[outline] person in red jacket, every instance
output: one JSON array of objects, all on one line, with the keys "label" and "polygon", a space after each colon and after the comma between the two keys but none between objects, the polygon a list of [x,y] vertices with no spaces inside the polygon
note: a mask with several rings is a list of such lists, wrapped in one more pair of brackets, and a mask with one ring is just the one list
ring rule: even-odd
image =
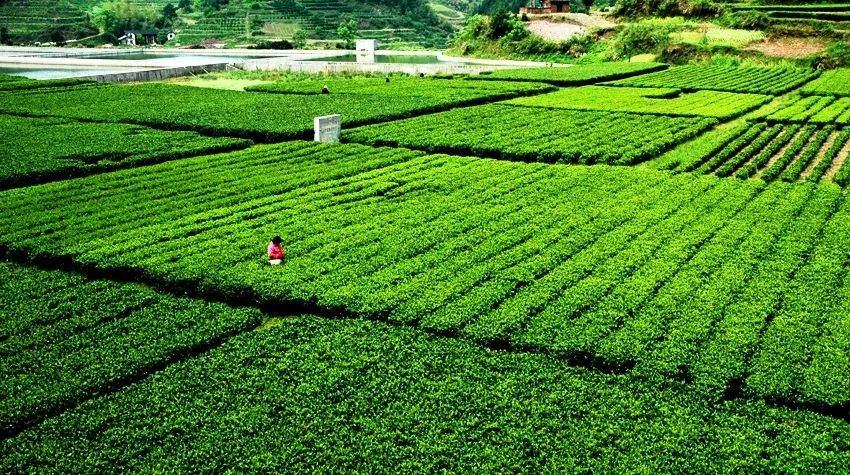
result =
[{"label": "person in red jacket", "polygon": [[272,265],[278,265],[282,263],[285,258],[285,251],[281,245],[282,241],[281,237],[277,234],[271,241],[268,246],[268,253],[269,263]]}]

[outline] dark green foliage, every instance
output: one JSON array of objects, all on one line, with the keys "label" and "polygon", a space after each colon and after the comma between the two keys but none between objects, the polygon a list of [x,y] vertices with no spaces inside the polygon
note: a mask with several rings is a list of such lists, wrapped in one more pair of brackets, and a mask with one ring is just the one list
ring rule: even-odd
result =
[{"label": "dark green foliage", "polygon": [[850,11],[850,4],[840,2],[840,0],[834,3],[822,2],[801,3],[791,2],[784,3],[780,2],[776,4],[735,4],[730,6],[731,9],[737,11],[806,11],[819,12]]},{"label": "dark green foliage", "polygon": [[[179,160],[0,192],[0,254],[85,271],[101,279],[0,262],[0,472],[220,472],[845,473],[850,465],[850,375],[850,200],[839,186],[849,179],[850,97],[840,97],[843,75],[833,72],[805,89],[811,97],[785,96],[742,121],[717,125],[772,98],[711,88],[778,94],[813,77],[807,70],[691,67],[632,78],[647,87],[580,87],[391,122],[395,118],[554,90],[532,82],[399,78],[338,78],[282,81],[238,93],[158,85],[57,87],[2,92],[0,109],[27,115],[52,114],[102,122],[0,116],[1,148],[33,170],[54,170],[73,155],[73,174],[89,165],[122,166],[147,153],[169,158],[214,144],[245,144],[123,124],[130,121],[275,140],[309,134],[313,114],[342,111],[346,125],[388,121],[344,132],[343,139],[477,155],[469,158],[402,149],[295,141]],[[621,64],[558,69],[546,68],[496,73],[515,81],[544,80],[572,85],[640,72],[644,66]],[[264,247],[275,233],[283,236],[288,258],[282,267],[267,265]],[[271,318],[250,307],[231,307],[213,300],[271,310],[321,313]],[[648,167],[612,167],[651,159],[676,146]],[[0,89],[28,81],[0,75]],[[162,290],[108,280],[142,280]],[[484,157],[549,163],[512,163]]]},{"label": "dark green foliage", "polygon": [[761,67],[740,67],[688,65],[668,69],[664,71],[635,77],[611,83],[610,85],[640,87],[673,87],[685,90],[711,90],[746,93],[771,94],[778,95],[783,94],[804,84],[818,75],[816,71],[801,69]]},{"label": "dark green foliage", "polygon": [[79,123],[73,120],[49,118],[25,118],[0,115],[0,148],[6,151],[0,169],[0,188],[37,183],[53,179],[72,177],[106,170],[138,165],[191,156],[232,150],[249,146],[251,141],[240,139],[203,137],[193,132],[165,132],[138,126],[114,124]]},{"label": "dark green foliage", "polygon": [[0,444],[0,469],[7,472],[39,470],[63,472],[111,471],[117,466],[132,472],[192,472],[196,471],[275,472],[341,471],[370,473],[499,472],[569,473],[584,472],[670,472],[719,473],[735,468],[757,473],[805,471],[815,467],[827,473],[841,473],[848,466],[848,424],[804,411],[774,408],[760,402],[712,400],[680,383],[657,386],[621,376],[577,369],[547,356],[490,351],[453,339],[427,337],[414,330],[361,321],[332,321],[301,315],[272,328],[243,335],[198,358],[175,365],[114,396],[93,401]]},{"label": "dark green foliage", "polygon": [[[216,135],[235,136],[261,140],[278,140],[312,136],[313,117],[332,114],[342,114],[344,125],[349,126],[378,122],[487,101],[515,97],[533,92],[551,89],[548,85],[509,83],[494,84],[455,80],[456,88],[451,88],[448,80],[424,80],[415,88],[388,96],[385,87],[381,93],[313,95],[314,96],[251,93],[157,84],[126,86],[109,86],[92,89],[76,89],[51,93],[7,96],[0,103],[0,111],[29,115],[45,115],[113,122],[126,122],[178,130],[192,130]],[[392,81],[387,88],[394,89]]]},{"label": "dark green foliage", "polygon": [[499,39],[505,36],[511,29],[511,22],[513,19],[513,14],[505,9],[501,9],[494,14],[494,15],[490,17],[490,28],[487,36],[491,39]]},{"label": "dark green foliage", "polygon": [[34,80],[19,76],[10,76],[0,75],[9,78],[14,78],[14,80],[5,80],[0,83],[0,92],[5,91],[19,91],[43,89],[49,89],[68,88],[76,86],[97,86],[97,84],[88,80],[71,78],[40,80]]},{"label": "dark green foliage", "polygon": [[0,437],[4,437],[46,417],[54,415],[85,400],[143,377],[147,371],[177,358],[190,350],[258,325],[261,321],[260,312],[250,309],[233,309],[222,304],[168,296],[137,285],[94,280],[60,271],[46,271],[0,262],[0,298],[4,301],[0,333]]},{"label": "dark green foliage", "polygon": [[850,67],[850,43],[843,41],[839,41],[829,44],[826,51],[817,55],[813,62],[813,66],[818,69],[826,69],[845,68]]},{"label": "dark green foliage", "polygon": [[821,21],[828,21],[843,22],[850,21],[850,12],[817,12],[795,11],[774,11],[769,13],[772,18],[807,19]]},{"label": "dark green foliage", "polygon": [[725,26],[731,28],[741,29],[764,30],[772,23],[768,14],[754,10],[746,10],[744,11],[732,11],[720,18],[720,22]]},{"label": "dark green foliage", "polygon": [[694,16],[698,17],[713,16],[717,15],[722,9],[720,5],[711,1],[705,0],[617,0],[615,7],[615,14],[627,17],[637,17],[650,15],[654,15],[666,17],[671,16]]},{"label": "dark green foliage", "polygon": [[228,4],[230,0],[198,0],[198,2],[201,6],[203,8],[210,10],[216,10]]},{"label": "dark green foliage", "polygon": [[340,94],[354,96],[382,97],[389,98],[395,97],[430,98],[436,101],[444,101],[466,97],[486,96],[490,101],[495,101],[515,95],[545,92],[556,89],[544,84],[514,84],[506,80],[491,82],[482,82],[435,78],[403,77],[393,77],[388,81],[382,77],[354,77],[339,77],[294,79],[247,87],[246,91],[285,94],[321,95],[323,87],[327,86],[331,95]]},{"label": "dark green foliage", "polygon": [[[850,207],[838,187],[730,180],[684,174],[676,176],[635,167],[568,167],[440,156],[400,150],[295,142],[218,156],[195,158],[0,193],[0,206],[18,211],[0,218],[1,243],[12,251],[41,256],[65,255],[107,273],[139,275],[166,285],[277,307],[295,303],[335,314],[392,320],[495,345],[538,349],[623,370],[635,365],[654,377],[681,378],[683,373],[721,390],[749,374],[758,381],[768,377],[766,366],[750,367],[749,360],[759,352],[776,352],[781,339],[762,347],[761,330],[771,331],[771,312],[810,289],[806,279],[794,277],[794,269],[816,266],[819,273],[841,274],[850,250],[846,221]],[[843,365],[807,366],[805,353],[792,354],[809,377],[795,376],[787,393],[755,385],[750,392],[792,403],[806,400],[832,412],[846,402],[837,397],[847,386],[839,382],[827,399],[828,381],[844,381]],[[800,330],[825,356],[850,352],[842,334],[819,337],[843,319],[837,302]],[[285,237],[288,259],[284,267],[273,267],[263,263],[263,247],[276,232]],[[733,335],[712,332],[740,319],[749,322]],[[764,293],[762,276],[773,276],[777,268],[786,274]],[[807,257],[823,253],[837,256],[825,264]],[[789,313],[789,319],[803,312],[819,315],[812,306]],[[185,259],[212,250],[215,259]],[[793,246],[793,256],[771,250],[787,245]],[[717,359],[724,361],[721,372],[710,371]],[[760,140],[758,132],[738,149]],[[816,220],[795,222],[797,214]],[[129,239],[125,233],[144,228]]]},{"label": "dark green foliage", "polygon": [[[162,9],[160,16],[155,25],[159,28],[173,27],[178,18],[177,8],[171,3],[167,3]],[[166,43],[163,41],[159,41],[158,37],[158,43],[162,44]],[[163,34],[166,32],[161,32],[159,33]]]},{"label": "dark green foliage", "polygon": [[689,118],[589,111],[576,111],[494,104],[458,110],[353,130],[344,134],[345,140],[376,145],[402,146],[438,153],[466,154],[511,160],[554,163],[589,163],[634,164],[645,160],[681,142],[698,135],[716,123],[713,118]]},{"label": "dark green foliage", "polygon": [[497,70],[492,73],[485,75],[474,76],[469,79],[482,80],[532,81],[546,83],[564,87],[585,85],[603,81],[610,81],[666,69],[666,65],[655,63],[619,63],[615,62],[562,67],[530,68],[503,70]]},{"label": "dark green foliage", "polygon": [[[443,48],[453,28],[438,18],[425,0],[303,0],[295,1],[241,0],[170,0],[15,0],[0,5],[0,27],[7,27],[15,42],[50,41],[51,33],[66,40],[106,33],[88,41],[93,45],[113,42],[127,29],[173,29],[177,35],[176,41],[186,45],[197,44],[207,39],[216,38],[230,44],[252,43],[256,33],[264,34],[267,26],[287,25],[290,32],[294,28],[306,32],[314,39],[337,39],[336,31],[341,19],[353,18],[361,28],[371,30],[369,36],[375,36],[388,48],[413,47]],[[169,3],[176,8],[163,10]],[[246,23],[252,26],[246,33]],[[111,12],[104,14],[104,7]]]},{"label": "dark green foliage", "polygon": [[510,100],[505,104],[561,109],[607,111],[693,117],[711,117],[726,119],[738,116],[755,109],[771,100],[770,96],[754,94],[745,94],[715,91],[698,91],[690,93],[682,93],[679,89],[584,86],[579,88],[562,89],[552,93]]},{"label": "dark green foliage", "polygon": [[492,15],[496,14],[500,11],[517,12],[519,8],[525,6],[528,0],[482,0],[477,7],[477,13],[488,15]]},{"label": "dark green foliage", "polygon": [[670,37],[671,29],[648,24],[636,23],[628,23],[618,30],[614,39],[614,43],[617,54],[620,59],[629,59],[633,56],[640,54],[657,54],[664,50],[670,43]]}]

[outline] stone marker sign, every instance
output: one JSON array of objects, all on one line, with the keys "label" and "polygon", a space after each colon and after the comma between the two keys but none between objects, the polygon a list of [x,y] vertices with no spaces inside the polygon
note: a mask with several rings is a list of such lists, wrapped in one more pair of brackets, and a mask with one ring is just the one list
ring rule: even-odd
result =
[{"label": "stone marker sign", "polygon": [[377,42],[373,39],[360,39],[356,41],[356,63],[376,63],[376,56]]},{"label": "stone marker sign", "polygon": [[337,114],[335,115],[323,116],[314,118],[314,141],[319,142],[339,142],[341,129],[341,115]]}]

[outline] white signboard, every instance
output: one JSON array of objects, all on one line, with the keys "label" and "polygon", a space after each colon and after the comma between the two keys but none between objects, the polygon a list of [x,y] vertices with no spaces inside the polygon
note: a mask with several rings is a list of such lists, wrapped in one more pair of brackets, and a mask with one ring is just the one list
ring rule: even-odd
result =
[{"label": "white signboard", "polygon": [[328,116],[316,117],[314,119],[314,141],[319,142],[339,142],[341,130],[341,115],[337,114]]}]

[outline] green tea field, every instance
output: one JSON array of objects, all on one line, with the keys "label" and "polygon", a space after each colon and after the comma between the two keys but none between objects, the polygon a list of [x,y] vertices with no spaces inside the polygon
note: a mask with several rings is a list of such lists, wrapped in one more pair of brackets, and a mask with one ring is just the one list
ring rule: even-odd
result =
[{"label": "green tea field", "polygon": [[[100,85],[80,81],[38,85],[0,77],[0,421],[0,473],[850,473],[850,106],[845,69],[828,72],[788,68],[609,63],[450,77],[294,77],[234,91],[163,83]],[[312,142],[314,116],[342,114],[340,143]],[[282,265],[270,265],[266,246],[279,234],[287,255]]]}]

